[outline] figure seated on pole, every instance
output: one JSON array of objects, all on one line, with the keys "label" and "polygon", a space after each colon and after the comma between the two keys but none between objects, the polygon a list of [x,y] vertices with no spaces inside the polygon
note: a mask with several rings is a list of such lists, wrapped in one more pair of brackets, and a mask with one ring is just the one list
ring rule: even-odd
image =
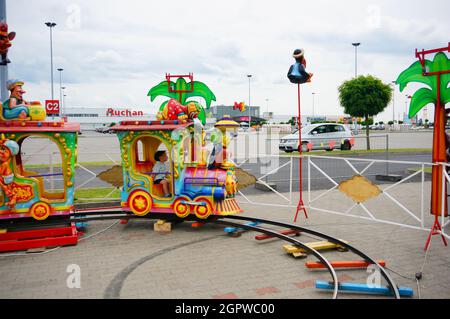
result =
[{"label": "figure seated on pole", "polygon": [[313,73],[309,73],[305,71],[306,65],[306,61],[304,57],[304,50],[302,49],[296,49],[293,54],[294,59],[295,57],[296,63],[292,65],[291,66],[287,76],[291,83],[298,84],[302,84],[307,82],[311,82],[311,79],[313,75]]},{"label": "figure seated on pole", "polygon": [[13,120],[17,119],[22,120],[30,120],[41,121],[45,120],[46,115],[45,110],[42,106],[40,102],[29,102],[24,100],[22,95],[26,93],[22,88],[25,82],[18,80],[9,80],[7,83],[7,87],[10,92],[10,98],[4,102],[1,106],[2,109],[1,114],[1,120]]}]

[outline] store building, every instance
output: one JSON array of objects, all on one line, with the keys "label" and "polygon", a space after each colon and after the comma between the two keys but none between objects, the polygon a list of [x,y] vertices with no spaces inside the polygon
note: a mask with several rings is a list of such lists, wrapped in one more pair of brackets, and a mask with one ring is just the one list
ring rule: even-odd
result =
[{"label": "store building", "polygon": [[151,115],[144,111],[130,108],[119,108],[111,107],[99,108],[77,107],[71,107],[64,110],[66,111],[65,115],[69,122],[79,122],[82,130],[94,130],[101,127],[108,127],[112,124],[127,120],[155,120],[156,116],[152,113]]}]

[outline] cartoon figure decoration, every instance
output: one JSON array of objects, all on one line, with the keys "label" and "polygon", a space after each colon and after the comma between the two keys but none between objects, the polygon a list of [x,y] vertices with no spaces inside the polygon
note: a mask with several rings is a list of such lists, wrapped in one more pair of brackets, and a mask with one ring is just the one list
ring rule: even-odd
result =
[{"label": "cartoon figure decoration", "polygon": [[230,169],[227,172],[225,183],[225,188],[228,196],[230,197],[234,197],[237,192],[237,183],[236,176],[234,172],[234,170]]},{"label": "cartoon figure decoration", "polygon": [[186,105],[187,106],[183,105],[174,99],[170,99],[166,105],[164,106],[162,110],[158,112],[157,117],[158,120],[178,120],[193,119],[198,118],[199,111],[195,103],[191,102]]},{"label": "cartoon figure decoration", "polygon": [[246,106],[244,102],[239,102],[241,103],[235,102],[234,105],[233,110],[240,110],[240,112],[245,112],[246,108]]},{"label": "cartoon figure decoration", "polygon": [[296,63],[291,66],[288,72],[287,76],[291,83],[298,84],[302,84],[307,82],[311,82],[311,79],[313,75],[313,73],[309,73],[305,71],[306,65],[306,61],[304,55],[304,50],[302,49],[296,49],[293,54],[294,59],[295,57]]},{"label": "cartoon figure decoration", "polygon": [[0,118],[4,120],[15,120],[13,119],[26,120],[41,121],[45,120],[46,116],[45,110],[39,102],[29,102],[24,100],[23,95],[26,93],[23,89],[24,82],[20,80],[15,79],[7,81],[7,87],[10,92],[10,98],[2,104],[0,104],[2,110]]},{"label": "cartoon figure decoration", "polygon": [[29,103],[23,99],[23,94],[27,93],[22,89],[24,82],[19,80],[9,80],[7,83],[7,87],[10,92],[10,98],[3,103],[3,117],[6,119],[26,119],[29,115],[29,108],[30,103]]},{"label": "cartoon figure decoration", "polygon": [[15,38],[16,34],[15,32],[9,32],[8,34],[8,26],[5,22],[0,22],[0,53],[2,60],[0,61],[0,65],[6,65],[11,62],[8,58],[7,56],[9,48],[12,46],[11,41]]},{"label": "cartoon figure decoration", "polygon": [[[157,117],[158,120],[171,119],[198,119],[204,126],[206,123],[206,114],[205,109],[209,109],[212,101],[217,101],[214,93],[210,90],[208,86],[201,82],[193,80],[193,75],[183,75],[171,76],[169,73],[166,77],[166,80],[151,88],[148,93],[148,95],[152,103],[158,96],[164,96],[170,98],[170,101],[165,101],[160,105]],[[201,98],[206,102],[204,107],[199,101],[188,100],[192,98]],[[172,78],[177,78],[176,82],[170,80]],[[190,82],[185,81],[185,77],[189,78]]]},{"label": "cartoon figure decoration", "polygon": [[6,139],[4,135],[2,134],[0,142],[0,185],[3,192],[9,199],[9,202],[6,203],[6,205],[12,208],[16,205],[16,195],[12,188],[12,184],[14,180],[14,176],[13,172],[11,168],[11,161],[19,152],[19,145],[14,141]]}]

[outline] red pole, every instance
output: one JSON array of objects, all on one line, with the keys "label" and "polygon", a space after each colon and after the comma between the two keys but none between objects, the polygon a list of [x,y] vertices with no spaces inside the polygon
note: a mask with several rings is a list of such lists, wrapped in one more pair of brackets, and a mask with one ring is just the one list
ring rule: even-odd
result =
[{"label": "red pole", "polygon": [[297,206],[296,214],[293,222],[297,222],[298,215],[300,211],[304,212],[306,218],[308,218],[308,216],[306,210],[304,206],[302,192],[302,181],[303,183],[302,174],[302,148],[301,127],[301,103],[300,84],[298,84],[298,118],[297,122],[298,124],[299,146],[299,150],[298,150],[300,155],[299,158],[299,193],[300,197],[299,202]]},{"label": "red pole", "polygon": [[[425,245],[425,251],[428,250],[432,236],[440,234],[445,246],[447,246],[447,242],[444,236],[440,232],[441,230],[441,226],[439,222],[439,217],[444,209],[444,216],[448,216],[447,197],[447,186],[442,187],[444,175],[443,176],[444,165],[436,165],[432,167],[432,181],[431,204],[431,213],[435,215],[435,220]],[[441,75],[439,72],[437,75],[437,99],[435,111],[435,129],[433,141],[433,154],[432,159],[433,163],[441,163],[446,162],[445,131],[446,118],[445,113],[445,107],[441,108],[441,89],[440,85]],[[442,193],[445,192],[444,202],[442,200]]]}]

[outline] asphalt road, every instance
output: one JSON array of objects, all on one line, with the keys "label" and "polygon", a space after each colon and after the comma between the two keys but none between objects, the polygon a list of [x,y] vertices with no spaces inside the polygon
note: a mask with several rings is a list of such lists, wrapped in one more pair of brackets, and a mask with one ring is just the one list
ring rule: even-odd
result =
[{"label": "asphalt road", "polygon": [[[309,160],[320,168],[318,169],[311,164],[311,190],[328,189],[334,185],[327,176],[339,183],[350,178],[356,174],[349,164],[342,157],[338,156],[331,158],[322,158],[318,156]],[[371,180],[377,184],[384,184],[390,182],[376,181],[376,175],[399,175],[405,178],[411,174],[411,169],[421,168],[420,163],[431,163],[431,153],[418,153],[400,153],[390,154],[389,161],[410,162],[408,163],[390,163],[386,166],[386,162],[373,163],[362,175]],[[290,164],[276,171],[276,167],[280,167],[289,162],[291,158],[281,157],[278,158],[273,158],[274,163],[266,162],[263,158],[259,161],[255,160],[251,163],[245,163],[240,167],[258,178],[260,178],[272,171],[274,172],[262,180],[266,182],[275,183],[278,191],[283,192],[289,192],[290,188],[290,177],[291,173]],[[385,154],[375,154],[352,156],[345,156],[353,160],[348,161],[358,172],[361,172],[372,162],[368,161],[361,161],[361,159],[385,160]],[[294,190],[298,189],[299,173],[299,160],[294,157],[292,169],[293,185]],[[304,158],[302,171],[303,175],[303,186],[305,190],[308,186],[308,160]],[[422,179],[420,175],[412,178],[407,182],[417,182]],[[248,188],[245,192],[253,193],[261,191]],[[424,178],[429,179],[428,174]]]},{"label": "asphalt road", "polygon": [[[110,185],[94,177],[91,173],[98,174],[108,169],[113,165],[89,165],[89,162],[109,162],[114,161],[120,166],[120,154],[116,135],[88,132],[79,137],[78,161],[91,172],[78,168],[76,172],[76,186],[80,185],[91,179],[91,181],[83,186],[92,188],[99,187],[107,187]],[[269,158],[252,158],[241,166],[246,171],[259,178],[270,172],[275,171],[263,180],[276,183],[278,191],[288,192],[290,188],[290,165],[280,169],[275,170],[290,161],[290,157],[280,156],[274,156]],[[334,186],[324,173],[339,183],[357,173],[343,160],[338,155],[332,159],[316,158],[312,160],[323,172],[312,166],[311,171],[311,189],[326,189]],[[269,136],[263,134],[249,133],[240,133],[230,148],[237,157],[237,164],[242,162],[239,158],[260,153],[280,154],[277,141],[272,135],[272,140],[263,140]],[[23,146],[24,157],[26,164],[49,164],[50,160],[54,163],[60,162],[57,155],[57,148],[45,139],[33,138],[26,141]],[[432,133],[390,133],[389,138],[389,144],[394,148],[422,148],[431,147]],[[405,177],[409,175],[408,169],[421,167],[419,164],[412,164],[390,163],[388,167],[385,163],[374,163],[363,175],[374,181],[377,174],[393,174]],[[414,153],[393,153],[389,154],[389,161],[431,162],[431,153],[418,152]],[[357,171],[361,171],[370,163],[357,160],[360,159],[371,159],[386,160],[386,152],[352,156],[347,156],[356,159],[352,163]],[[372,140],[372,148],[385,149],[386,137],[377,135]],[[298,159],[293,160],[293,189],[298,189]],[[59,188],[62,184],[60,177],[47,178],[47,187]],[[303,169],[304,187],[307,188],[308,169],[306,160],[304,162]],[[46,167],[32,169],[41,173],[49,173],[50,169]],[[244,191],[248,193],[261,192],[251,187]],[[419,176],[409,181],[416,181],[421,180]],[[332,154],[337,155],[341,151],[335,150]],[[365,139],[356,139],[357,143]],[[58,173],[57,168],[52,173]]]},{"label": "asphalt road", "polygon": [[[311,161],[320,168],[320,170],[311,165],[311,190],[328,189],[332,187],[332,182],[323,174],[327,175],[337,183],[339,183],[350,178],[356,174],[346,161],[337,156],[331,159],[318,157],[311,158]],[[291,186],[290,179],[291,173],[289,164],[278,170],[276,169],[291,161],[289,157],[277,157],[268,162],[267,158],[255,159],[240,165],[242,169],[258,178],[262,177],[273,170],[271,174],[263,179],[264,181],[276,184],[276,189],[280,192],[289,192]],[[411,163],[390,163],[388,167],[385,162],[379,163],[375,163],[362,174],[377,184],[384,184],[389,182],[376,181],[376,175],[381,174],[386,174],[387,170],[392,175],[400,175],[403,179],[411,174],[411,169],[420,168],[421,164],[415,164],[410,162],[420,162],[429,163],[431,160],[431,154],[427,153],[397,153],[390,156],[390,161],[406,161]],[[84,188],[93,188],[112,187],[108,184],[95,176],[106,170],[110,169],[112,165],[91,166],[87,165],[86,167],[90,172],[80,168],[76,168],[76,178],[75,185]],[[351,158],[350,162],[356,170],[360,172],[366,168],[371,162],[361,161],[361,159],[375,159],[384,160],[384,154],[371,154],[362,156],[349,156],[346,158]],[[293,179],[292,186],[294,191],[298,189],[299,171],[299,163],[298,158],[293,158],[292,173]],[[46,187],[51,188],[53,182],[53,188],[57,189],[62,187],[62,180],[60,176],[46,178]],[[303,160],[303,186],[306,190],[308,186],[308,159]],[[244,194],[260,194],[264,192],[257,189],[252,186],[244,190]],[[34,171],[42,173],[49,173],[48,168],[35,168]],[[407,181],[409,182],[419,182],[421,179],[421,174]],[[430,177],[426,174],[425,178],[429,181]],[[60,170],[55,169],[54,173],[60,172]]]},{"label": "asphalt road", "polygon": [[[120,155],[118,139],[114,134],[102,134],[94,132],[85,132],[78,138],[78,162],[84,162],[115,161],[120,162]],[[245,133],[239,132],[238,136],[230,143],[229,150],[237,157],[246,157],[258,154],[279,154],[279,139],[286,134],[274,134],[268,135],[263,132],[258,133],[254,132],[250,133]],[[431,148],[432,142],[432,133],[428,132],[412,132],[410,133],[388,133],[388,141],[385,134],[381,133],[376,133],[371,135],[371,149],[385,150],[388,142],[390,149],[409,148]],[[27,156],[27,163],[32,164],[49,164],[49,154],[59,151],[48,139],[42,138],[31,138],[26,140],[22,146],[22,150]],[[362,135],[355,136],[355,145],[353,149],[358,150],[362,150],[366,149],[366,138]],[[58,162],[57,157],[53,157],[53,161]]]}]

